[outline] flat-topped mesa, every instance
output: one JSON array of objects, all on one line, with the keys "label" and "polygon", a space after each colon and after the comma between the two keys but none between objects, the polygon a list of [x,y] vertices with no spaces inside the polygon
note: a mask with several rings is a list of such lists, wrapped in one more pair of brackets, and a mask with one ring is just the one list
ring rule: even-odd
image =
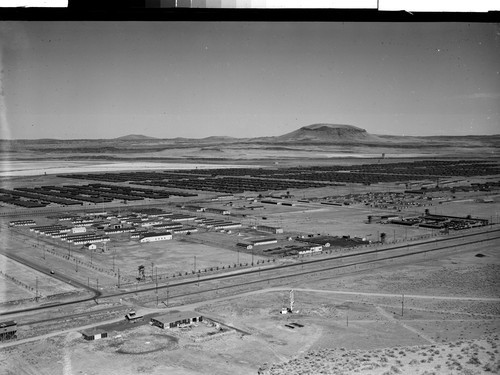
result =
[{"label": "flat-topped mesa", "polygon": [[337,124],[330,124],[320,123],[318,124],[314,124],[302,127],[294,132],[288,133],[278,137],[277,138],[282,141],[315,141],[319,142],[352,141],[361,140],[365,141],[371,139],[375,140],[377,137],[367,133],[365,129],[349,125]]}]

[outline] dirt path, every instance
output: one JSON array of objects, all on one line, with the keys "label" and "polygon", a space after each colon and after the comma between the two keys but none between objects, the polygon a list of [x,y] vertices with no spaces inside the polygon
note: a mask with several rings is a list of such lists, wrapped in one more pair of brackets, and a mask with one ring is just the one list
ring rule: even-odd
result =
[{"label": "dirt path", "polygon": [[68,344],[70,340],[71,342],[71,336],[68,332],[64,340],[65,343],[63,351],[63,375],[71,375],[73,374],[71,362],[71,354],[69,349],[68,348]]},{"label": "dirt path", "polygon": [[[334,294],[357,295],[376,297],[400,297],[403,295],[401,294],[375,293],[365,292],[334,291],[329,290],[313,289],[291,288],[272,288],[272,290],[284,290],[293,289],[297,291],[312,292]],[[427,299],[447,300],[470,301],[495,302],[500,302],[500,298],[472,297],[441,296],[417,295],[408,294],[404,294],[404,298]],[[267,291],[271,291],[271,289],[267,289]]]},{"label": "dirt path", "polygon": [[385,311],[382,307],[378,306],[376,306],[376,310],[384,317],[389,321],[395,324],[397,324],[414,333],[425,340],[432,344],[436,344],[436,342],[428,336],[420,332],[416,329],[408,325],[401,321],[396,319],[390,314]]}]

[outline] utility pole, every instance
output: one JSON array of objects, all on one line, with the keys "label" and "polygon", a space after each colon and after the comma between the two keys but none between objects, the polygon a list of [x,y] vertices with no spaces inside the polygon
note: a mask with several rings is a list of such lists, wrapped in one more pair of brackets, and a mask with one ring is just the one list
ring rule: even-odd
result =
[{"label": "utility pole", "polygon": [[75,269],[77,273],[78,271],[78,269],[77,258],[75,258]]},{"label": "utility pole", "polygon": [[237,263],[238,267],[240,263],[239,260],[239,249],[237,249]]},{"label": "utility pole", "polygon": [[158,287],[157,272],[156,274],[156,286],[155,290],[156,296],[156,304],[158,307]]},{"label": "utility pole", "polygon": [[38,277],[36,277],[36,290],[35,299],[37,303],[38,301]]},{"label": "utility pole", "polygon": [[97,277],[96,282],[96,289],[99,290],[99,285],[98,281],[99,281]]},{"label": "utility pole", "polygon": [[153,282],[154,279],[154,262],[151,262],[152,267],[152,271],[151,278]]},{"label": "utility pole", "polygon": [[401,316],[403,316],[404,312],[404,294],[402,294],[402,305]]},{"label": "utility pole", "polygon": [[196,256],[194,256],[194,272],[196,272]]},{"label": "utility pole", "polygon": [[120,270],[118,267],[118,288],[120,288]]}]

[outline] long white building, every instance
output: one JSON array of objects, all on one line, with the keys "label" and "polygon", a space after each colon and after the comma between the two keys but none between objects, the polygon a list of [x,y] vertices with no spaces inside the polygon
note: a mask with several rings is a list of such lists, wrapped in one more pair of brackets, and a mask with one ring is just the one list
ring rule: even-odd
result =
[{"label": "long white building", "polygon": [[144,234],[142,238],[140,240],[141,243],[151,242],[158,241],[166,240],[170,240],[172,239],[172,235],[169,231],[165,233],[152,233]]}]

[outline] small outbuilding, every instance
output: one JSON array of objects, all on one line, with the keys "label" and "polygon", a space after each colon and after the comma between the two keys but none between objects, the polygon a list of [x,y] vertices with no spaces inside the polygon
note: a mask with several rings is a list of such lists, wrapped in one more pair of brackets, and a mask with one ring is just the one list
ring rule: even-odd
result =
[{"label": "small outbuilding", "polygon": [[203,317],[200,313],[187,311],[189,312],[174,312],[151,318],[150,324],[158,327],[164,329],[173,328],[192,325],[194,323],[203,321]]},{"label": "small outbuilding", "polygon": [[83,246],[88,250],[95,250],[97,249],[97,245],[92,243],[87,243]]},{"label": "small outbuilding", "polygon": [[87,331],[81,332],[84,339],[89,341],[96,340],[109,337],[108,336],[108,333],[97,330],[91,330]]},{"label": "small outbuilding", "polygon": [[253,245],[252,244],[242,243],[237,243],[238,248],[239,247],[242,247],[249,250],[253,248]]},{"label": "small outbuilding", "polygon": [[284,232],[283,228],[277,227],[266,226],[262,225],[258,225],[256,228],[257,231],[259,231],[271,233],[276,234],[280,234]]},{"label": "small outbuilding", "polygon": [[138,321],[143,320],[144,316],[140,315],[137,315],[135,311],[130,311],[126,316],[125,314],[125,319],[129,322],[134,323]]}]

